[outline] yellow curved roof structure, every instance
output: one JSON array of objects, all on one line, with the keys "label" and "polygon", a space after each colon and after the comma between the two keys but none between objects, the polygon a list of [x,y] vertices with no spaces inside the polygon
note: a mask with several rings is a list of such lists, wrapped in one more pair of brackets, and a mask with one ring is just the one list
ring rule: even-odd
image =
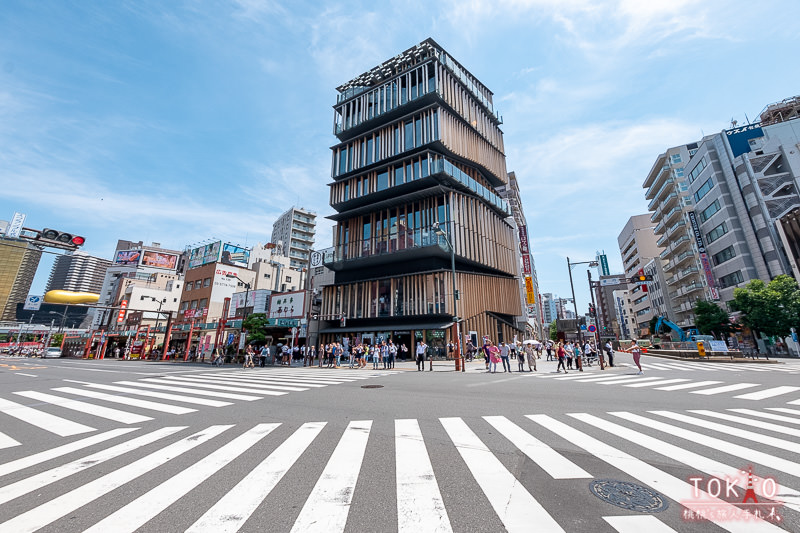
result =
[{"label": "yellow curved roof structure", "polygon": [[70,304],[96,303],[99,299],[100,295],[95,293],[83,292],[77,292],[61,290],[51,290],[44,294],[44,301],[47,303]]}]

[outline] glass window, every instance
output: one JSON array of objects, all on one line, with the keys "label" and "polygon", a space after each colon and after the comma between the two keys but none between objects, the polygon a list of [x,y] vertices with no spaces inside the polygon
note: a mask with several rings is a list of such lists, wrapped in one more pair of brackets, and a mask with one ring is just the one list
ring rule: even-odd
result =
[{"label": "glass window", "polygon": [[713,242],[718,239],[722,236],[727,233],[728,230],[726,222],[722,222],[721,224],[716,227],[706,234],[708,244],[709,243]]},{"label": "glass window", "polygon": [[344,174],[347,169],[347,146],[340,148],[339,157],[339,174]]},{"label": "glass window", "polygon": [[394,186],[399,185],[404,183],[403,168],[402,164],[398,164],[394,169]]},{"label": "glass window", "polygon": [[735,257],[736,253],[733,245],[732,245],[713,255],[713,259],[715,266],[723,263]]},{"label": "glass window", "polygon": [[741,271],[737,271],[730,274],[723,276],[719,279],[720,285],[724,288],[736,285],[743,282],[743,276]]},{"label": "glass window", "polygon": [[438,110],[434,110],[432,115],[433,129],[433,136],[432,140],[439,140],[438,116]]},{"label": "glass window", "polygon": [[409,121],[405,123],[404,140],[404,149],[408,150],[414,147],[413,135],[413,131],[414,127],[413,125],[413,121]]},{"label": "glass window", "polygon": [[374,143],[371,137],[366,140],[366,159],[365,164],[369,164],[373,163],[373,153]]},{"label": "glass window", "polygon": [[379,191],[387,189],[389,186],[388,171],[385,170],[377,174],[377,190]]},{"label": "glass window", "polygon": [[417,147],[421,146],[422,142],[422,121],[420,116],[415,119],[415,142],[414,146]]},{"label": "glass window", "polygon": [[715,200],[715,201],[700,213],[699,217],[701,222],[705,222],[712,216],[717,213],[720,209],[720,205],[719,200]]},{"label": "glass window", "polygon": [[689,174],[688,181],[689,179],[689,183],[693,183],[693,182],[705,168],[707,166],[707,162],[704,156],[692,170]]},{"label": "glass window", "polygon": [[709,178],[697,191],[694,195],[695,202],[699,202],[714,186],[713,179]]},{"label": "glass window", "polygon": [[203,287],[209,287],[211,283],[211,278],[205,278],[203,281]]},{"label": "glass window", "polygon": [[674,169],[675,171],[675,176],[681,178],[679,177],[684,177],[684,167],[678,167]]},{"label": "glass window", "polygon": [[671,163],[673,164],[677,164],[682,162],[682,159],[680,154],[675,154],[671,155]]},{"label": "glass window", "polygon": [[345,201],[350,199],[350,182],[349,182],[345,184],[344,191],[344,199]]},{"label": "glass window", "polygon": [[369,194],[369,178],[365,177],[362,182],[362,196]]}]

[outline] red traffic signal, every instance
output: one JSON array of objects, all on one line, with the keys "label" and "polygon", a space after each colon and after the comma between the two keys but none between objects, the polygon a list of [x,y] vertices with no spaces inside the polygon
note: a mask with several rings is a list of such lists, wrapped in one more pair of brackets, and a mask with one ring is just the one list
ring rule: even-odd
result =
[{"label": "red traffic signal", "polygon": [[85,238],[81,236],[76,235],[66,232],[59,231],[54,229],[46,228],[39,233],[37,240],[42,241],[50,241],[69,248],[74,248],[82,246],[85,242]]}]

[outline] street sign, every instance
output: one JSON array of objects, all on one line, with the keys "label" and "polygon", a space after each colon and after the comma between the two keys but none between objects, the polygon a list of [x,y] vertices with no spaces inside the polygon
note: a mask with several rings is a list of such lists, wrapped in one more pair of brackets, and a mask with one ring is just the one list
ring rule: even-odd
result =
[{"label": "street sign", "polygon": [[588,327],[588,331],[592,333],[595,333],[597,330],[596,326],[594,324],[590,324]]},{"label": "street sign", "polygon": [[40,296],[28,295],[25,301],[23,309],[26,310],[38,311],[40,309],[42,301],[42,297]]},{"label": "street sign", "polygon": [[6,236],[13,238],[19,238],[21,233],[26,216],[24,213],[15,212],[13,217],[6,231]]},{"label": "street sign", "polygon": [[618,285],[622,283],[622,281],[618,278],[605,278],[607,279],[602,279],[600,280],[600,284],[601,286],[605,286]]}]

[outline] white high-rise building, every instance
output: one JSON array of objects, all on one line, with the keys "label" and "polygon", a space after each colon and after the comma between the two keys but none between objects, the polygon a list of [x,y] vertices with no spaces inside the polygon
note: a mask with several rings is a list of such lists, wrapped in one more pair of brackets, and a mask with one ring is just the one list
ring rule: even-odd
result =
[{"label": "white high-rise building", "polygon": [[106,272],[112,262],[107,259],[92,256],[84,252],[78,251],[71,254],[59,255],[53,265],[46,289],[46,291],[55,290],[61,290],[96,293],[100,293]]},{"label": "white high-rise building", "polygon": [[274,244],[281,244],[278,248],[280,255],[290,258],[290,268],[297,270],[308,269],[309,256],[314,247],[316,227],[316,214],[303,208],[292,207],[278,218],[273,225],[273,229],[270,241]]}]

